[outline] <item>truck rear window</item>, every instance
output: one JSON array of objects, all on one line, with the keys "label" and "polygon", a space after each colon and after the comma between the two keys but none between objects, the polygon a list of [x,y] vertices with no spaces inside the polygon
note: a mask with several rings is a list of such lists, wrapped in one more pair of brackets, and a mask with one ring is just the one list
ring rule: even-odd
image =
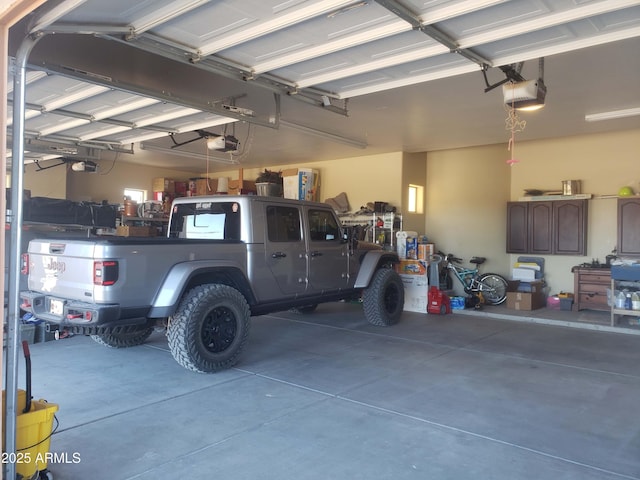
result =
[{"label": "truck rear window", "polygon": [[174,205],[171,217],[169,234],[169,238],[215,239],[222,240],[240,240],[240,205],[236,202],[197,202],[183,203]]}]

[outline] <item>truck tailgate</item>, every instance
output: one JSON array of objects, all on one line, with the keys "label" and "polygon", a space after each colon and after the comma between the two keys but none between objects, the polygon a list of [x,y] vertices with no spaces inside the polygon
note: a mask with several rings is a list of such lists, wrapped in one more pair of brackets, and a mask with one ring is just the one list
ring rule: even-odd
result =
[{"label": "truck tailgate", "polygon": [[92,242],[56,240],[45,240],[39,239],[30,241],[28,252],[29,256],[29,270],[28,289],[37,291],[55,296],[84,301],[93,301],[94,287],[93,277],[95,244]]}]

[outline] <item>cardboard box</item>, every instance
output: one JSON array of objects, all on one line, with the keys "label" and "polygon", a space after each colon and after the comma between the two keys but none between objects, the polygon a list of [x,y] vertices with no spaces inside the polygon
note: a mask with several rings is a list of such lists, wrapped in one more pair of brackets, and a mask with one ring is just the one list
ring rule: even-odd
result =
[{"label": "cardboard box", "polygon": [[518,310],[533,310],[541,308],[546,305],[546,298],[540,293],[512,292],[507,292],[507,308]]},{"label": "cardboard box", "polygon": [[286,169],[282,171],[283,182],[284,198],[303,200],[317,201],[318,197],[319,177],[319,171],[308,168],[294,168],[292,169]]},{"label": "cardboard box", "polygon": [[119,225],[116,230],[116,236],[135,237],[143,237],[156,236],[157,230],[155,227],[149,226],[141,226],[123,225]]},{"label": "cardboard box", "polygon": [[255,181],[250,181],[244,180],[241,182],[238,180],[228,180],[228,195],[256,195],[256,190]]},{"label": "cardboard box", "polygon": [[544,286],[542,281],[525,282],[515,281],[509,281],[507,288],[507,297],[506,304],[507,308],[518,310],[535,310],[546,306],[546,296],[544,292]]},{"label": "cardboard box", "polygon": [[428,280],[426,275],[404,274],[400,274],[404,287],[405,300],[404,305],[404,311],[408,311],[420,313],[427,313],[428,297]]},{"label": "cardboard box", "polygon": [[165,192],[175,194],[175,181],[172,179],[164,177],[157,177],[152,180],[152,192]]},{"label": "cardboard box", "polygon": [[207,195],[214,195],[217,190],[217,179],[199,178],[195,180],[196,193],[195,194],[196,196]]},{"label": "cardboard box", "polygon": [[417,275],[426,276],[427,272],[426,263],[420,260],[402,259],[399,263],[395,265],[395,271],[401,275]]}]

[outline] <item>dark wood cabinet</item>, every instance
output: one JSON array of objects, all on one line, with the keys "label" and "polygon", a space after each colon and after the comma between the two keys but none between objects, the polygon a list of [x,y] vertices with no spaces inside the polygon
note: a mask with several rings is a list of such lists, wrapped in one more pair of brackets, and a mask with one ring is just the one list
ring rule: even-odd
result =
[{"label": "dark wood cabinet", "polygon": [[528,236],[530,240],[529,249],[528,253],[540,255],[553,253],[553,202],[549,201],[541,202],[530,202],[529,207],[528,222],[529,232]]},{"label": "dark wood cabinet", "polygon": [[528,202],[509,202],[507,210],[507,253],[528,253]]},{"label": "dark wood cabinet", "polygon": [[591,309],[595,310],[606,311],[610,310],[607,300],[607,290],[611,284],[611,273],[609,269],[590,268],[574,267],[573,271],[574,275],[574,299],[573,310]]},{"label": "dark wood cabinet", "polygon": [[553,202],[553,220],[554,224],[553,228],[554,232],[553,239],[553,253],[559,255],[586,255],[587,227],[587,200],[578,200],[576,201],[559,201]]},{"label": "dark wood cabinet", "polygon": [[618,243],[617,248],[618,255],[623,255],[640,256],[640,198],[619,198],[617,206]]},{"label": "dark wood cabinet", "polygon": [[509,202],[507,206],[507,253],[523,253],[539,255],[575,255],[580,256],[586,254],[588,200],[554,200],[550,201]]}]

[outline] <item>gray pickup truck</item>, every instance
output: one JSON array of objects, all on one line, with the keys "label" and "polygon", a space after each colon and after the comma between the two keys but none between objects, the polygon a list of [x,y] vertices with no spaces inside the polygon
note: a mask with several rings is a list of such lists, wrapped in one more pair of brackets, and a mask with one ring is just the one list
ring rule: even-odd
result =
[{"label": "gray pickup truck", "polygon": [[207,373],[231,367],[236,363],[249,334],[250,317],[294,308],[304,313],[312,312],[319,303],[343,300],[362,299],[365,317],[373,325],[386,326],[396,323],[403,312],[404,297],[403,282],[392,267],[398,260],[397,254],[355,239],[341,225],[334,211],[326,204],[260,196],[209,196],[178,198],[173,203],[166,237],[140,237],[42,238],[31,240],[23,261],[23,271],[28,274],[28,290],[21,292],[21,308],[46,322],[48,329],[90,335],[99,343],[113,347],[127,347],[142,344],[157,326],[165,327],[172,354],[179,364],[190,370]]}]

